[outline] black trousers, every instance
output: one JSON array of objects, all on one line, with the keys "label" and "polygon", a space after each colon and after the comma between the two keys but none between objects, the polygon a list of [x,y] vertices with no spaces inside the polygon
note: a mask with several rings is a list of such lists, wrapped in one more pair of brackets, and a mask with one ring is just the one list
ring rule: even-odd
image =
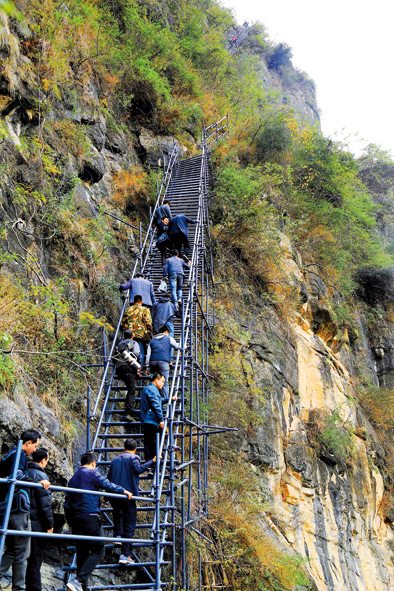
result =
[{"label": "black trousers", "polygon": [[186,235],[182,232],[177,232],[171,236],[171,240],[174,246],[174,248],[178,250],[180,255],[181,254],[181,250],[182,244],[184,247],[184,255],[188,255],[190,251],[190,245],[189,240],[187,235]]},{"label": "black trousers", "polygon": [[42,563],[43,555],[43,548],[45,543],[44,539],[37,538],[31,537],[31,547],[30,554],[27,565],[26,576],[26,591],[41,591],[42,588],[41,583],[41,576],[40,571]]},{"label": "black trousers", "polygon": [[[137,512],[136,502],[127,500],[113,500],[112,502],[114,527],[114,535],[126,538],[133,538],[136,526]],[[132,542],[126,542],[122,544],[122,554],[127,557],[131,555],[132,549]]]},{"label": "black trousers", "polygon": [[162,430],[161,428],[155,425],[147,423],[144,423],[143,427],[144,437],[144,446],[145,462],[152,459],[156,456],[156,435],[158,432],[160,438]]},{"label": "black trousers", "polygon": [[127,392],[125,406],[125,410],[132,411],[134,407],[135,393],[135,381],[136,373],[134,369],[127,364],[122,364],[117,367],[116,372],[117,376],[124,382],[127,389]]},{"label": "black trousers", "polygon": [[171,240],[168,239],[161,242],[157,242],[157,247],[161,254],[161,261],[163,266],[165,265],[166,261],[166,251],[167,249],[171,250],[175,247],[174,246]]},{"label": "black trousers", "polygon": [[[83,584],[88,585],[88,580],[92,572],[105,554],[105,550],[104,541],[90,541],[76,540],[77,562],[77,579]],[[72,526],[72,530],[73,534],[80,535],[98,536],[103,537],[104,535],[100,517],[87,514],[73,519]]]}]

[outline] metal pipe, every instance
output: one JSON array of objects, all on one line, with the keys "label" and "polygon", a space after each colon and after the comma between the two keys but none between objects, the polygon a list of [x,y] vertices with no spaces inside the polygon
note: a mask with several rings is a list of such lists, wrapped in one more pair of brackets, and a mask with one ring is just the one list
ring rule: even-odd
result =
[{"label": "metal pipe", "polygon": [[91,390],[89,385],[87,388],[87,422],[86,443],[86,450],[89,451],[90,447],[90,432],[91,420],[90,415],[91,395]]},{"label": "metal pipe", "polygon": [[[95,536],[67,534],[63,534],[43,532],[16,530],[7,530],[5,534],[24,537],[47,538],[65,540],[72,540],[72,539],[84,541],[103,541],[107,542],[111,541],[115,542],[129,542],[130,538],[124,538],[99,536]],[[156,541],[145,539],[133,538],[133,545],[138,546],[153,546]]]},{"label": "metal pipe", "polygon": [[156,468],[155,472],[156,486],[156,498],[155,502],[156,508],[156,519],[155,517],[156,525],[155,523],[156,529],[155,545],[156,555],[156,575],[155,590],[160,591],[160,506],[159,483],[159,477],[160,455],[160,448],[159,435],[157,432],[156,439]]},{"label": "metal pipe", "polygon": [[12,505],[14,493],[15,491],[16,479],[19,467],[20,457],[21,459],[22,447],[23,443],[22,440],[19,440],[16,448],[15,455],[14,464],[10,481],[10,486],[8,496],[2,527],[0,531],[0,558],[3,554],[5,542],[7,531]]},{"label": "metal pipe", "polygon": [[[125,221],[118,217],[113,214],[106,211],[102,210],[104,214],[111,217],[124,224],[137,230],[138,230],[138,227],[130,223]],[[146,233],[144,230],[142,231],[145,233]]]},{"label": "metal pipe", "polygon": [[[102,496],[108,498],[115,498],[125,500],[125,494],[121,494],[82,489],[68,487],[64,487],[55,485],[50,485],[50,491],[58,491],[85,494],[95,496]],[[40,483],[24,481],[19,481],[13,482],[13,478],[0,478],[0,483],[8,484],[10,487],[14,486],[21,486],[29,488],[42,488],[42,485]],[[133,496],[133,500],[140,501],[148,501],[153,502],[154,498],[149,498],[137,496]]]}]

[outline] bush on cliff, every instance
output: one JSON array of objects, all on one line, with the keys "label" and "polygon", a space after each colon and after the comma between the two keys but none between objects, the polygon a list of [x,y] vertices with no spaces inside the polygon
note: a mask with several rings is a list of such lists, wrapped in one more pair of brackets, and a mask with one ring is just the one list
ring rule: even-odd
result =
[{"label": "bush on cliff", "polygon": [[368,266],[357,270],[355,276],[355,280],[358,285],[357,291],[357,295],[363,299],[368,305],[373,306],[380,304],[384,306],[388,306],[394,302],[394,267],[377,268],[372,266]]}]

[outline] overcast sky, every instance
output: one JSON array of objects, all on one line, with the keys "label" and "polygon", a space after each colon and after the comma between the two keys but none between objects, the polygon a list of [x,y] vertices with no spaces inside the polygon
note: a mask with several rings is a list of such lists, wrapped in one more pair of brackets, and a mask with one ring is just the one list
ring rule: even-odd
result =
[{"label": "overcast sky", "polygon": [[321,113],[321,124],[324,135],[340,139],[349,136],[349,147],[357,155],[367,143],[375,143],[394,154],[394,99],[393,48],[394,0],[332,0],[324,2],[313,0],[272,0],[268,2],[255,0],[224,0],[223,4],[232,9],[239,23],[258,21],[267,27],[269,38],[276,43],[285,42],[293,48],[293,66],[304,71],[315,81],[317,88],[317,100]]}]

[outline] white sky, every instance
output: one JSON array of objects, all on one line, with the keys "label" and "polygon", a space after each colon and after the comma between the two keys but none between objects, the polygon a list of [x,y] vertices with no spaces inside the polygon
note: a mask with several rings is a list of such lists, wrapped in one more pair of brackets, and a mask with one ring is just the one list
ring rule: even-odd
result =
[{"label": "white sky", "polygon": [[239,23],[258,21],[265,25],[270,39],[276,43],[284,42],[293,48],[293,65],[306,73],[315,81],[317,88],[317,100],[321,113],[321,124],[324,135],[340,139],[349,136],[349,148],[357,155],[367,143],[375,143],[394,154],[394,89],[393,52],[394,0],[328,0],[271,0],[267,2],[255,0],[223,0],[223,4],[232,9]]}]

